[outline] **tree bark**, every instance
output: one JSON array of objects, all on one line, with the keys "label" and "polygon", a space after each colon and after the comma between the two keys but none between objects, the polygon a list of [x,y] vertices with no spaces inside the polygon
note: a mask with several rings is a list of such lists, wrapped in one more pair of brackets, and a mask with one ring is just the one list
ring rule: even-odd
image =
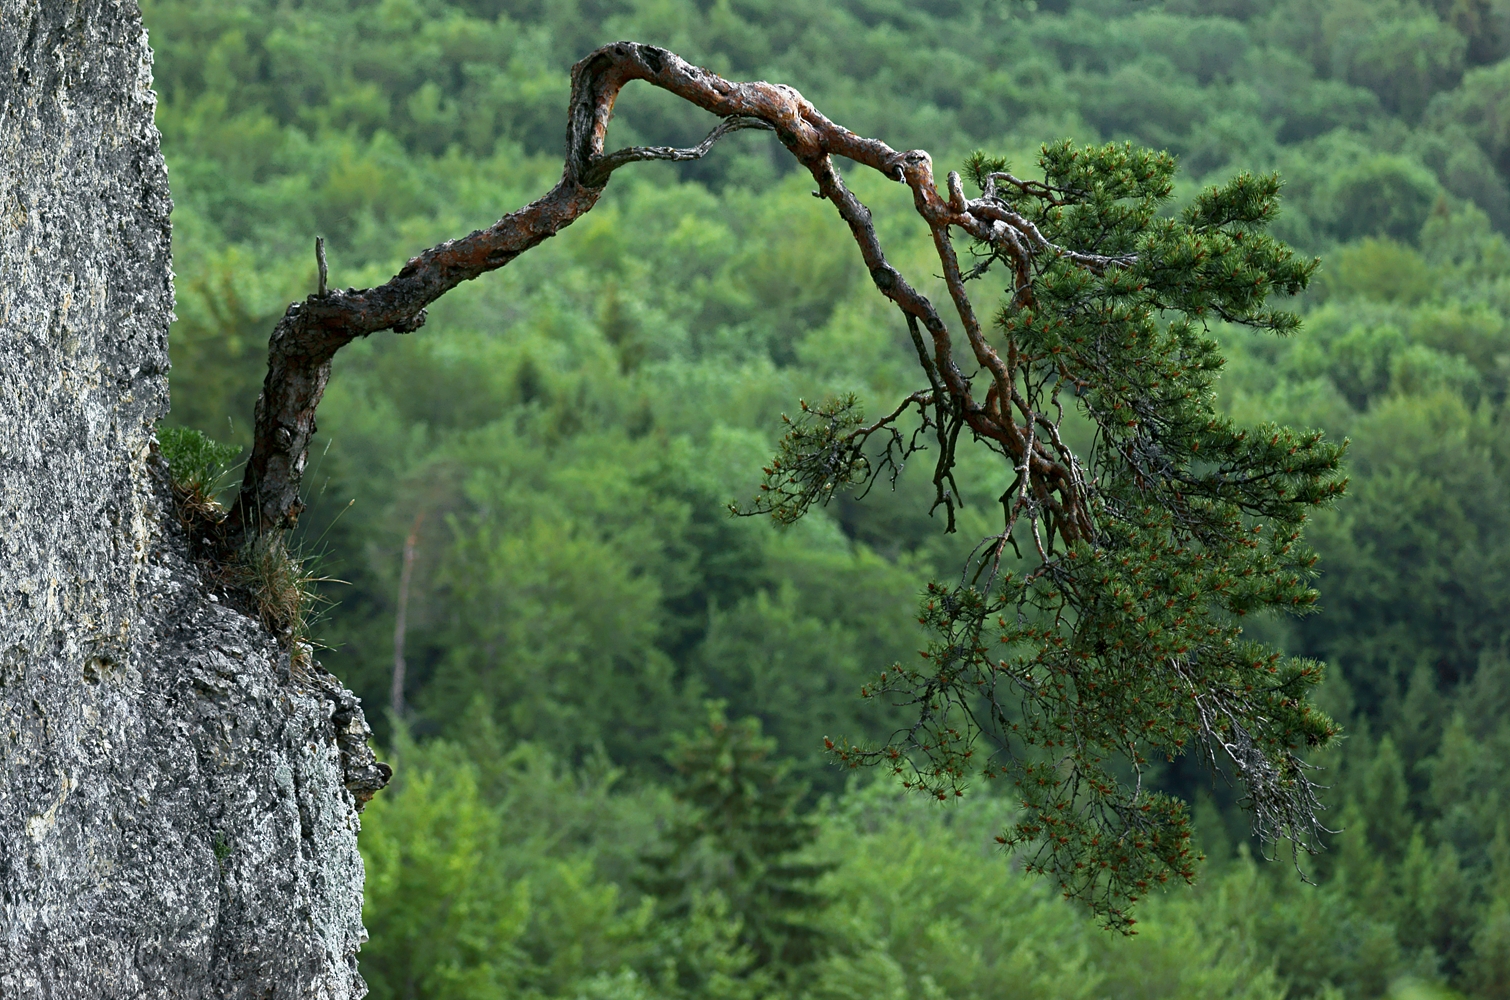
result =
[{"label": "tree bark", "polygon": [[396,721],[402,719],[405,712],[405,700],[404,696],[406,680],[405,644],[407,625],[407,613],[414,558],[420,530],[426,514],[422,509],[415,519],[404,545],[395,619],[394,642],[394,657],[390,693],[390,707]]}]

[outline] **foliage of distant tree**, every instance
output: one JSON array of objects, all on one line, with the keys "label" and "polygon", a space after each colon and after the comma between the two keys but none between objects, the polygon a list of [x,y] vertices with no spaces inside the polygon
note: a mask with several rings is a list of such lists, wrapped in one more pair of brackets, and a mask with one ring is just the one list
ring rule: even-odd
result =
[{"label": "foliage of distant tree", "polygon": [[[1276,234],[1327,261],[1303,301],[1305,335],[1276,341],[1216,328],[1228,364],[1216,384],[1218,408],[1238,422],[1318,426],[1350,439],[1351,500],[1312,522],[1323,613],[1295,622],[1246,616],[1244,634],[1334,665],[1320,697],[1349,735],[1326,772],[1329,826],[1347,828],[1310,870],[1320,890],[1242,858],[1246,824],[1229,789],[1185,764],[1152,760],[1145,781],[1189,800],[1210,873],[1191,898],[1153,896],[1129,951],[1082,934],[1071,915],[1007,872],[982,885],[978,845],[1013,817],[1009,803],[973,794],[936,816],[878,804],[879,791],[858,790],[824,807],[817,861],[842,860],[825,889],[834,950],[802,980],[814,995],[998,995],[1005,981],[1027,995],[1381,996],[1411,980],[1488,998],[1510,996],[1507,644],[1510,598],[1510,445],[1504,417],[1510,347],[1505,31],[1502,4],[1284,1],[1210,5],[821,3],[485,4],[148,0],[163,130],[174,184],[179,321],[173,329],[175,420],[244,444],[267,331],[285,303],[314,287],[309,232],[326,234],[336,285],[381,281],[415,247],[486,223],[555,180],[566,66],[611,37],[649,37],[730,75],[788,80],[845,124],[958,161],[978,145],[1007,151],[1023,167],[1045,138],[1127,139],[1173,152],[1196,180],[1278,167],[1287,181]],[[349,348],[321,413],[331,446],[312,460],[310,528],[341,587],[321,658],[378,705],[385,703],[401,546],[418,510],[429,511],[417,555],[409,640],[416,782],[374,802],[363,838],[373,875],[366,965],[379,995],[657,995],[656,940],[635,885],[637,860],[680,809],[660,788],[669,733],[696,729],[709,696],[756,717],[815,790],[840,793],[816,734],[885,737],[900,716],[855,694],[879,663],[913,662],[926,639],[906,618],[926,580],[956,570],[964,553],[924,515],[932,484],[912,472],[860,505],[841,499],[784,533],[722,516],[721,503],[748,494],[793,401],[855,394],[874,408],[908,387],[908,335],[880,310],[841,233],[759,134],[740,134],[700,163],[616,179],[603,204],[557,242],[437,308],[425,335]],[[742,989],[737,915],[708,899],[676,946]],[[630,95],[614,124],[632,140],[694,142],[707,126],[682,105]],[[857,179],[902,267],[924,271],[896,193]],[[960,538],[991,533],[990,467],[962,462]],[[434,863],[494,872],[430,894],[400,868]],[[497,751],[444,749],[478,729],[467,705],[481,693]],[[538,751],[517,740],[545,740],[564,761],[515,780]],[[450,934],[453,897],[478,914],[475,939]],[[558,811],[578,797],[601,815],[591,822]],[[605,791],[603,755],[627,773]],[[840,37],[852,60],[822,59]]]}]

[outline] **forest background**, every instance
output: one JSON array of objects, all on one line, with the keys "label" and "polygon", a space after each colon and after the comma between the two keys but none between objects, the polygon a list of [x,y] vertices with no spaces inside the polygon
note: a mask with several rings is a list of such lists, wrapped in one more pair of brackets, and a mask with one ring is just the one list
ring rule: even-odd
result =
[{"label": "forest background", "polygon": [[[1278,235],[1325,261],[1290,340],[1218,329],[1229,358],[1220,404],[1243,421],[1281,421],[1351,438],[1349,498],[1314,521],[1323,613],[1252,624],[1262,639],[1332,664],[1322,697],[1348,736],[1322,763],[1335,838],[1306,868],[1315,887],[1249,841],[1236,790],[1186,759],[1159,769],[1156,782],[1192,801],[1206,861],[1200,885],[1145,900],[1136,938],[1115,937],[1021,872],[993,843],[1013,804],[987,787],[943,808],[828,763],[823,736],[884,737],[896,716],[857,695],[862,682],[919,647],[918,594],[987,532],[996,469],[964,465],[961,533],[943,535],[923,469],[858,503],[844,497],[790,529],[728,517],[725,503],[751,495],[787,409],[845,391],[876,402],[911,389],[907,333],[870,284],[845,230],[767,134],[741,133],[701,162],[621,170],[597,210],[545,246],[443,299],[421,332],[353,344],[337,360],[312,464],[303,544],[326,577],[321,660],[362,695],[399,775],[364,815],[368,930],[361,965],[376,997],[1084,998],[1510,996],[1510,205],[1510,1],[1494,0],[1064,0],[199,0],[144,0],[173,196],[177,295],[170,422],[245,446],[275,317],[315,287],[312,237],[325,236],[335,285],[379,283],[417,249],[486,224],[544,191],[559,176],[569,65],[599,44],[624,37],[663,45],[726,76],[792,83],[834,121],[951,166],[981,147],[1030,172],[1044,140],[1133,140],[1180,156],[1181,198],[1241,170],[1281,170],[1287,186]],[[697,141],[708,117],[659,93],[628,90],[609,143]],[[928,246],[901,186],[854,174],[904,272],[927,275]],[[385,718],[404,541],[413,532],[405,719]]]}]

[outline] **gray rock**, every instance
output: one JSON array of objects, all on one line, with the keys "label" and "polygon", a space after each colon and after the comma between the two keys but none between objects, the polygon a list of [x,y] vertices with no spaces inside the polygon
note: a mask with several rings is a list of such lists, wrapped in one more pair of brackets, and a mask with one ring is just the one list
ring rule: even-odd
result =
[{"label": "gray rock", "polygon": [[167,339],[172,307],[168,180],[153,119],[150,54],[135,0],[0,0],[0,998],[218,997],[358,998],[366,991],[357,971],[363,871],[356,845],[359,807],[388,776],[368,750],[366,725],[355,698],[319,667],[291,671],[288,653],[258,622],[211,598],[176,517],[152,427],[168,408]]}]

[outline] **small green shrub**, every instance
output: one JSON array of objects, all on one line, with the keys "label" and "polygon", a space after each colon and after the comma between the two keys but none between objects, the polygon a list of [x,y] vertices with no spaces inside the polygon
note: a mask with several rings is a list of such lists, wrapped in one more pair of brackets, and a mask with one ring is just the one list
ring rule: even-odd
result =
[{"label": "small green shrub", "polygon": [[173,484],[185,495],[212,500],[225,488],[227,475],[240,452],[239,447],[215,441],[196,429],[179,427],[163,427],[158,429],[158,439],[161,452],[168,463]]},{"label": "small green shrub", "polygon": [[302,666],[309,658],[314,645],[309,630],[318,619],[321,602],[315,585],[326,580],[310,571],[303,556],[289,549],[283,535],[255,536],[237,549],[227,541],[223,526],[227,513],[217,496],[231,486],[228,481],[241,448],[216,441],[193,428],[163,427],[158,430],[159,447],[168,464],[178,512],[213,580],[230,589],[243,592],[249,600],[249,610],[256,614],[267,628],[288,642],[295,666]]}]

